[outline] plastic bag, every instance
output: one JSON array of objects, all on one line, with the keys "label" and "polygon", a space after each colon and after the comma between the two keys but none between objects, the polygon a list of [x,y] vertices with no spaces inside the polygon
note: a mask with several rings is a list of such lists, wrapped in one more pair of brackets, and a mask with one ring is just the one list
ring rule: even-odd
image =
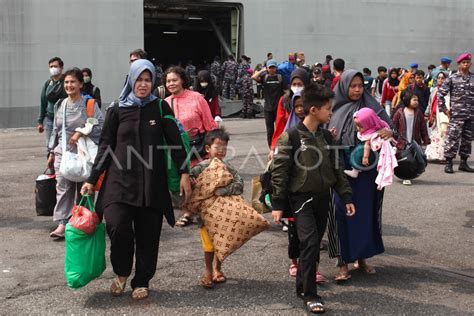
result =
[{"label": "plastic bag", "polygon": [[52,216],[53,214],[56,203],[56,177],[54,173],[54,168],[52,171],[47,169],[45,172],[36,179],[35,196],[35,200],[36,212],[37,216]]},{"label": "plastic bag", "polygon": [[93,234],[89,235],[75,228],[69,222],[66,226],[65,237],[65,262],[64,271],[68,286],[74,289],[78,289],[88,284],[88,283],[102,274],[106,267],[105,262],[105,249],[106,245],[105,238],[105,225],[102,223],[98,224]]},{"label": "plastic bag", "polygon": [[82,231],[87,234],[91,234],[95,231],[96,227],[100,222],[99,218],[95,212],[95,209],[90,196],[86,194],[87,195],[83,195],[78,205],[75,205],[72,211],[72,216],[69,221],[72,227]]}]

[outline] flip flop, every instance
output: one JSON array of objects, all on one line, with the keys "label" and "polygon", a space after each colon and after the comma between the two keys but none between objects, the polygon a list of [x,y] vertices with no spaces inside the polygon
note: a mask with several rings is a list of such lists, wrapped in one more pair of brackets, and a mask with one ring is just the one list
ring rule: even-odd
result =
[{"label": "flip flop", "polygon": [[227,279],[226,278],[222,272],[215,272],[213,279],[212,279],[214,283],[225,283]]},{"label": "flip flop", "polygon": [[189,225],[193,223],[193,221],[192,217],[187,215],[182,215],[184,216],[180,217],[176,223],[176,226],[180,227],[184,227]]},{"label": "flip flop", "polygon": [[350,279],[351,279],[351,274],[350,276],[349,272],[340,272],[336,275],[335,280],[335,281],[342,282],[346,281]]},{"label": "flip flop", "polygon": [[201,278],[200,283],[200,285],[206,289],[212,289],[214,286],[214,284],[211,276],[207,275],[203,275]]},{"label": "flip flop", "polygon": [[365,263],[363,264],[362,265],[357,262],[354,264],[354,268],[363,272],[367,274],[373,275],[371,274],[376,274],[376,269],[372,266]]},{"label": "flip flop", "polygon": [[148,298],[149,294],[149,289],[145,287],[138,287],[132,290],[132,298],[135,300],[142,300]]},{"label": "flip flop", "polygon": [[313,301],[310,301],[306,302],[306,307],[308,311],[309,312],[315,314],[321,314],[325,313],[324,305],[322,301],[323,300],[317,300]]},{"label": "flip flop", "polygon": [[125,282],[121,282],[118,278],[115,278],[112,283],[111,288],[110,286],[110,291],[112,295],[113,296],[118,297],[116,296],[121,296],[124,292],[126,284],[126,280]]}]

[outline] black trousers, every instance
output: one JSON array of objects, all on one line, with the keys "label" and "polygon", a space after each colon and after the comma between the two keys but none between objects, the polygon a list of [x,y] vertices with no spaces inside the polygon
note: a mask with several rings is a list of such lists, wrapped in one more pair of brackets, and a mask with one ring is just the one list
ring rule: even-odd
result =
[{"label": "black trousers", "polygon": [[326,227],[330,203],[329,191],[327,195],[320,195],[306,194],[292,195],[290,199],[291,205],[295,216],[297,233],[300,245],[300,255],[296,279],[296,290],[298,294],[302,293],[304,300],[311,300],[317,298],[316,273],[316,265],[319,261],[320,257],[320,243],[324,234]]},{"label": "black trousers", "polygon": [[155,274],[157,261],[160,237],[163,219],[163,215],[162,211],[156,209],[141,207],[136,207],[121,203],[117,203],[106,206],[104,210],[104,214],[107,232],[111,241],[111,261],[114,273],[119,276],[127,277],[131,275],[134,256],[135,253],[135,275],[131,282],[132,288],[149,286],[149,282]]},{"label": "black trousers", "polygon": [[288,255],[290,259],[298,259],[300,256],[299,242],[296,225],[295,221],[290,221],[289,219],[288,224],[288,238],[289,242],[288,249]]},{"label": "black trousers", "polygon": [[267,135],[267,142],[269,147],[271,147],[271,144],[274,131],[275,127],[276,115],[277,114],[276,110],[274,111],[270,111],[264,110],[264,115],[266,127]]}]

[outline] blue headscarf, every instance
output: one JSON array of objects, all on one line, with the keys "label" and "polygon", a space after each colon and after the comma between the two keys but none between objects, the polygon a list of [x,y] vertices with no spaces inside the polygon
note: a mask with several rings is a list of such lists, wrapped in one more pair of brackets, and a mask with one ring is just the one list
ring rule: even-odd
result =
[{"label": "blue headscarf", "polygon": [[155,66],[149,61],[145,59],[140,59],[135,61],[131,65],[126,84],[123,89],[119,97],[119,107],[130,107],[134,106],[143,107],[149,103],[157,99],[157,97],[150,93],[151,94],[143,98],[139,98],[134,94],[133,90],[136,81],[143,71],[147,70],[151,73],[152,81],[152,86],[154,86],[155,80]]},{"label": "blue headscarf", "polygon": [[299,92],[293,94],[291,102],[291,111],[289,117],[285,126],[284,131],[285,131],[297,125],[301,122],[301,119],[296,115],[295,110],[295,100],[297,97],[301,97],[301,93]]}]

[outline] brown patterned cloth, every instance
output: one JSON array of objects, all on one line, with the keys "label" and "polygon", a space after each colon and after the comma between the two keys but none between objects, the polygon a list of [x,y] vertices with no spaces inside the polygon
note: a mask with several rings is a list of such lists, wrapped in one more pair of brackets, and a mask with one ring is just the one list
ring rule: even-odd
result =
[{"label": "brown patterned cloth", "polygon": [[211,162],[209,166],[199,175],[186,209],[194,213],[200,213],[204,225],[213,243],[217,257],[222,262],[225,258],[238,249],[251,238],[266,229],[270,227],[269,222],[255,210],[245,202],[242,196],[233,195],[229,196],[215,196],[215,189],[225,186],[232,182],[232,176],[222,161],[215,158]]}]

